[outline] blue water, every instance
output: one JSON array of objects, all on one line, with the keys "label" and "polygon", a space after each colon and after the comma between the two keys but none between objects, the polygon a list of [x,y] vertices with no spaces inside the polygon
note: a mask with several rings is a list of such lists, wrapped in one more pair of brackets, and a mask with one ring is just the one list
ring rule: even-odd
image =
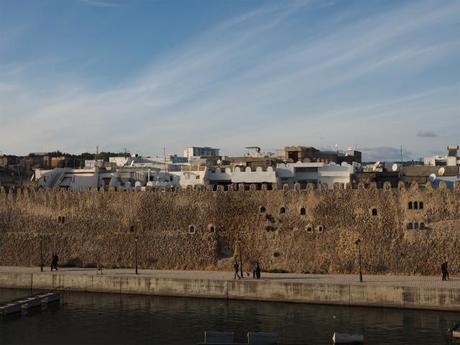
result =
[{"label": "blue water", "polygon": [[[415,344],[419,345],[460,344],[452,339],[447,330],[456,321],[460,321],[460,313],[410,310],[293,304],[163,297],[103,294],[87,293],[64,293],[63,305],[12,318],[3,318],[0,322],[0,344],[196,344],[203,340],[204,330],[217,330],[234,331],[238,341],[243,341],[247,331],[263,331],[279,333],[281,344],[332,344],[331,338],[334,331],[365,334],[366,344]],[[28,291],[0,289],[0,302],[26,295]]]}]

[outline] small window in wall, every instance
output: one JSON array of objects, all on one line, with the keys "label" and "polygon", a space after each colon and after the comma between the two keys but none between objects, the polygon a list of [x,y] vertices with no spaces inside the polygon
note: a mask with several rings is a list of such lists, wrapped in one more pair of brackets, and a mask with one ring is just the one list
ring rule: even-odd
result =
[{"label": "small window in wall", "polygon": [[419,202],[419,209],[423,209],[424,205],[423,202]]},{"label": "small window in wall", "polygon": [[372,214],[372,216],[377,216],[377,209],[376,208],[372,208],[372,212],[371,210]]},{"label": "small window in wall", "polygon": [[320,224],[317,228],[317,232],[322,233],[324,231],[324,227],[321,225]]},{"label": "small window in wall", "polygon": [[413,225],[410,221],[408,224],[407,222],[407,229],[413,229]]},{"label": "small window in wall", "polygon": [[413,209],[418,209],[418,202],[414,202],[413,205]]},{"label": "small window in wall", "polygon": [[65,222],[65,217],[63,216],[58,216],[58,224],[64,224]]},{"label": "small window in wall", "polygon": [[306,211],[305,207],[301,207],[300,210],[300,215],[306,215]]},{"label": "small window in wall", "polygon": [[414,222],[414,229],[418,229],[419,228],[419,224],[416,222]]},{"label": "small window in wall", "polygon": [[278,252],[274,252],[273,255],[273,257],[278,258],[282,255]]},{"label": "small window in wall", "polygon": [[129,228],[129,232],[132,233],[134,232],[134,225],[131,225]]},{"label": "small window in wall", "polygon": [[215,226],[213,224],[209,224],[208,227],[209,232],[211,233],[215,233]]},{"label": "small window in wall", "polygon": [[425,229],[425,224],[426,223],[422,222],[420,224],[420,229],[423,229],[421,230]]},{"label": "small window in wall", "polygon": [[412,202],[409,202],[408,205],[408,209],[412,209],[413,207],[413,206]]},{"label": "small window in wall", "polygon": [[189,233],[191,234],[195,234],[195,226],[193,225],[189,225]]},{"label": "small window in wall", "polygon": [[313,232],[313,226],[311,225],[307,225],[306,230],[306,231],[310,233]]},{"label": "small window in wall", "polygon": [[280,210],[279,214],[280,213],[281,214],[285,214],[286,212],[286,208],[285,207],[281,207]]},{"label": "small window in wall", "polygon": [[200,176],[198,175],[197,174],[195,178],[198,180],[200,179]]},{"label": "small window in wall", "polygon": [[264,206],[260,206],[259,208],[259,212],[261,213],[265,213],[266,212],[266,208]]}]

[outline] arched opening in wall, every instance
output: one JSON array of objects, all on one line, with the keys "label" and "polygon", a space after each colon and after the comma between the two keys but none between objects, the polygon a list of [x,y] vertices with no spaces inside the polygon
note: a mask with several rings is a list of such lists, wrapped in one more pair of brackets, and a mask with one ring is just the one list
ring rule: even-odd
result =
[{"label": "arched opening in wall", "polygon": [[195,234],[195,232],[196,230],[194,225],[189,225],[189,226],[188,230],[189,234]]},{"label": "arched opening in wall", "polygon": [[62,225],[63,224],[65,223],[65,217],[63,216],[58,216],[58,221],[57,219],[58,224]]},{"label": "arched opening in wall", "polygon": [[413,209],[418,209],[418,202],[413,202]]},{"label": "arched opening in wall", "polygon": [[259,208],[259,212],[263,214],[264,213],[266,212],[266,208],[264,206],[260,206]]},{"label": "arched opening in wall", "polygon": [[421,230],[425,229],[425,224],[426,223],[422,222],[420,224],[420,229],[423,229]]},{"label": "arched opening in wall", "polygon": [[279,213],[281,214],[285,214],[286,212],[286,208],[285,207],[281,207]]},{"label": "arched opening in wall", "polygon": [[413,226],[412,222],[408,222],[410,223],[407,223],[407,229],[411,230],[412,228],[413,230]]},{"label": "arched opening in wall", "polygon": [[213,224],[209,224],[208,227],[208,231],[211,233],[215,233],[215,226]]},{"label": "arched opening in wall", "polygon": [[313,231],[313,225],[310,224],[306,226],[306,230],[308,233],[312,233]]},{"label": "arched opening in wall", "polygon": [[130,233],[134,233],[134,225],[130,225],[129,230]]},{"label": "arched opening in wall", "polygon": [[302,216],[306,215],[306,211],[305,207],[301,207],[300,210],[300,215],[302,215]]},{"label": "arched opening in wall", "polygon": [[419,202],[419,209],[423,209],[424,205],[424,203],[423,202]]},{"label": "arched opening in wall", "polygon": [[413,204],[414,203],[410,202],[408,204],[408,209],[412,209],[413,208]]},{"label": "arched opening in wall", "polygon": [[324,230],[324,229],[323,225],[319,225],[318,227],[317,225],[317,231],[318,233],[322,233]]},{"label": "arched opening in wall", "polygon": [[372,208],[371,212],[372,216],[377,216],[378,213],[376,208]]},{"label": "arched opening in wall", "polygon": [[418,222],[414,222],[414,229],[418,229],[419,227],[419,223]]}]

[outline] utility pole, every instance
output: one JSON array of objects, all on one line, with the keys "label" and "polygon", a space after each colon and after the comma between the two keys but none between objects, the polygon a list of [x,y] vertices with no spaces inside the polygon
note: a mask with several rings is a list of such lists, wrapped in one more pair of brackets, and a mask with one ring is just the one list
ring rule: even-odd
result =
[{"label": "utility pole", "polygon": [[135,241],[135,273],[137,276],[138,272],[138,238],[136,234]]},{"label": "utility pole", "polygon": [[40,269],[42,273],[43,271],[44,264],[43,261],[43,237],[44,236],[40,235]]}]

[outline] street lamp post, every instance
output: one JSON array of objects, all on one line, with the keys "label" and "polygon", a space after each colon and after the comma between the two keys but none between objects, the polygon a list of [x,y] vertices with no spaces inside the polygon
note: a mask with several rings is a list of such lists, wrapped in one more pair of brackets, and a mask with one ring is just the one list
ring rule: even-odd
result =
[{"label": "street lamp post", "polygon": [[135,273],[137,276],[138,272],[138,238],[136,234],[135,241]]},{"label": "street lamp post", "polygon": [[43,261],[43,236],[40,236],[40,269],[42,273],[43,271],[44,264]]},{"label": "street lamp post", "polygon": [[359,270],[359,281],[362,282],[363,282],[362,273],[362,264],[361,255],[360,246],[361,240],[359,239],[355,241],[355,243],[358,247],[358,252]]}]

